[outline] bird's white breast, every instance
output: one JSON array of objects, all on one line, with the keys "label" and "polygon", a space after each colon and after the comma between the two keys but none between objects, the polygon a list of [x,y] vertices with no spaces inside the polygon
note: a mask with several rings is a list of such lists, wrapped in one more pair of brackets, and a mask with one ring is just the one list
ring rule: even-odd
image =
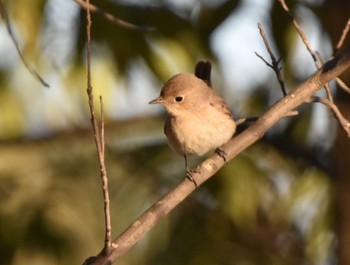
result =
[{"label": "bird's white breast", "polygon": [[165,124],[165,133],[168,139],[170,146],[178,153],[182,155],[196,155],[201,156],[210,151],[226,143],[233,135],[236,126],[232,118],[228,115],[213,107],[209,108],[205,108],[200,111],[178,117],[173,117],[169,116]]}]

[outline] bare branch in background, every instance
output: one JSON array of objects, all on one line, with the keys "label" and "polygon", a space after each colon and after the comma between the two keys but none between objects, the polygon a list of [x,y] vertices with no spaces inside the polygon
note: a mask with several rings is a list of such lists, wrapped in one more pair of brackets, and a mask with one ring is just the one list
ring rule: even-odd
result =
[{"label": "bare branch in background", "polygon": [[317,57],[310,44],[305,33],[304,33],[299,24],[294,18],[287,5],[285,2],[285,0],[279,0],[280,3],[282,7],[286,12],[288,14],[301,38],[306,47],[313,59],[318,69],[322,66],[321,65],[317,58]]},{"label": "bare branch in background", "polygon": [[146,26],[139,26],[120,19],[118,18],[90,3],[85,2],[82,0],[73,0],[79,5],[86,10],[89,10],[90,12],[94,12],[101,15],[102,16],[107,20],[119,26],[132,30],[134,30],[142,32],[148,32],[153,31],[156,29],[154,27]]},{"label": "bare branch in background", "polygon": [[[333,55],[337,53],[342,47],[344,43],[346,38],[348,35],[350,31],[350,18],[349,18],[346,25],[345,26],[342,33],[335,50],[333,53]],[[340,78],[336,78],[336,81],[339,87],[348,93],[350,93],[350,87],[345,84]]]},{"label": "bare branch in background", "polygon": [[313,97],[310,98],[308,102],[311,103],[319,103],[323,104],[329,108],[333,113],[336,118],[342,127],[345,132],[347,133],[348,137],[350,137],[350,121],[347,120],[342,114],[337,106],[331,101],[325,98],[313,96]]},{"label": "bare branch in background", "polygon": [[[313,59],[317,68],[319,70],[323,61],[321,56],[318,52],[314,52],[305,34],[298,23],[294,18],[284,0],[279,0],[283,8],[288,14],[306,47]],[[325,88],[327,95],[328,100],[323,100],[317,101],[329,107],[344,129],[344,130],[348,132],[348,129],[346,124],[341,117],[344,117],[339,113],[339,109],[335,110],[334,106],[328,103],[333,103],[334,101],[331,92],[329,84],[325,84]],[[334,53],[341,48],[347,35],[349,31],[350,25],[350,19],[349,19],[343,31]],[[349,87],[337,77],[336,81],[340,88],[341,88],[349,93]],[[310,100],[311,103],[316,101]]]},{"label": "bare branch in background", "polygon": [[346,92],[350,94],[350,87],[345,84],[340,78],[336,78],[336,83],[337,81],[338,86]]},{"label": "bare branch in background", "polygon": [[[102,97],[100,97],[101,121],[101,130],[100,132],[95,113],[94,104],[93,88],[91,84],[91,18],[90,11],[91,10],[87,9],[87,25],[86,29],[87,33],[87,91],[89,107],[90,108],[91,120],[94,133],[94,137],[97,150],[100,167],[101,176],[103,192],[104,200],[105,226],[105,243],[102,252],[106,255],[110,252],[111,246],[111,231],[110,208],[110,201],[108,187],[108,181],[107,172],[105,164],[105,138],[104,133],[103,104]],[[90,0],[86,0],[88,5]]]},{"label": "bare branch in background", "polygon": [[48,83],[42,78],[30,64],[22,52],[16,39],[13,31],[12,28],[9,16],[7,11],[1,0],[0,1],[0,13],[2,18],[4,22],[9,35],[11,39],[14,44],[18,54],[19,54],[20,58],[24,65],[27,69],[42,85],[46,87],[50,87]]},{"label": "bare branch in background", "polygon": [[285,87],[285,84],[282,77],[280,70],[283,69],[279,66],[280,60],[280,59],[277,60],[273,53],[271,48],[269,44],[265,33],[261,24],[259,23],[258,22],[258,26],[260,33],[260,34],[262,37],[266,48],[270,56],[272,63],[273,64],[268,63],[261,55],[256,52],[255,53],[260,59],[264,61],[266,65],[273,69],[277,77],[277,79],[280,85],[283,95],[284,96],[288,95],[287,94]]},{"label": "bare branch in background", "polygon": [[[286,12],[289,16],[293,23],[293,24],[301,38],[304,44],[312,57],[317,69],[320,69],[322,65],[322,61],[323,61],[320,55],[312,49],[311,44],[310,44],[306,35],[299,24],[293,16],[284,0],[279,0],[280,3],[282,7]],[[327,95],[328,99],[332,102],[333,102],[333,97],[331,93],[329,84],[325,84],[325,88]]]},{"label": "bare branch in background", "polygon": [[350,18],[349,18],[346,25],[345,26],[342,33],[340,38],[337,44],[333,54],[335,54],[340,50],[343,45],[348,34],[350,30]]}]

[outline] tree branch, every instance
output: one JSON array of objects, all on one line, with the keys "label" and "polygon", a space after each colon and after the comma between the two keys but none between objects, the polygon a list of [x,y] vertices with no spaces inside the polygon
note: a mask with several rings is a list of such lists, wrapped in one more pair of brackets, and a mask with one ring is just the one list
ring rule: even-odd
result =
[{"label": "tree branch", "polygon": [[[307,49],[311,55],[317,68],[319,70],[323,61],[321,56],[318,52],[314,52],[305,34],[298,23],[294,18],[284,0],[278,0],[291,19],[295,27]],[[335,115],[339,122],[347,133],[349,129],[348,126],[344,120],[343,116],[338,109],[333,103],[334,102],[330,87],[327,82],[324,86],[327,95],[327,99],[319,99],[318,101],[314,101],[311,99],[307,99],[311,102],[319,102],[324,104],[330,108]],[[349,18],[336,47],[334,54],[342,47],[346,37],[350,29],[350,20]],[[341,79],[337,77],[335,79],[340,88],[349,93],[349,88]]]},{"label": "tree branch", "polygon": [[[293,16],[284,0],[279,0],[280,3],[282,7],[289,16],[292,21],[293,24],[301,38],[305,46],[309,52],[315,64],[317,69],[320,69],[322,65],[323,61],[319,53],[315,52],[312,48],[310,44],[306,35],[299,24]],[[324,87],[326,91],[328,99],[333,102],[333,98],[330,89],[328,82]]]},{"label": "tree branch", "polygon": [[[108,187],[108,181],[107,172],[105,164],[105,144],[104,129],[103,108],[103,104],[102,97],[100,97],[101,123],[101,132],[100,132],[95,113],[94,104],[93,88],[91,84],[91,20],[90,11],[91,10],[87,9],[87,16],[86,14],[87,22],[86,30],[87,34],[87,90],[88,100],[90,111],[91,117],[91,121],[94,133],[94,137],[97,150],[100,167],[101,176],[104,201],[105,225],[105,240],[104,247],[102,251],[103,254],[106,255],[110,252],[111,246],[111,231],[110,208],[110,203]],[[89,0],[86,0],[88,6],[89,4]]]},{"label": "tree branch", "polygon": [[142,32],[149,32],[155,30],[155,28],[154,27],[146,26],[138,26],[136,25],[120,19],[101,9],[94,5],[90,3],[85,2],[82,0],[73,0],[83,8],[86,10],[97,13],[104,17],[107,20],[119,26],[132,30],[134,30]]},{"label": "tree branch", "polygon": [[337,77],[336,80],[337,83],[339,87],[345,91],[346,92],[350,94],[350,87],[345,84],[341,79]]},{"label": "tree branch", "polygon": [[[336,54],[342,47],[344,43],[346,38],[350,31],[350,18],[349,18],[346,25],[345,26],[342,33],[340,38],[336,46],[336,48],[333,54]],[[340,78],[336,78],[336,81],[339,87],[348,93],[350,93],[350,89]]]},{"label": "tree branch", "polygon": [[0,0],[0,14],[4,22],[7,29],[9,35],[11,39],[14,44],[18,54],[20,58],[24,65],[31,74],[45,87],[50,87],[49,85],[38,73],[30,64],[22,52],[16,39],[13,31],[12,28],[9,16],[5,7],[2,2],[2,0]]},{"label": "tree branch", "polygon": [[347,36],[350,31],[350,18],[349,18],[346,25],[345,26],[342,33],[340,38],[338,42],[334,51],[334,54],[336,54],[338,50],[340,50],[343,45],[345,40]]},{"label": "tree branch", "polygon": [[308,101],[308,102],[313,103],[320,103],[328,107],[333,113],[336,118],[339,122],[342,127],[347,134],[348,137],[350,137],[350,123],[342,114],[337,106],[331,101],[325,98],[313,96]]},{"label": "tree branch", "polygon": [[280,3],[282,7],[289,16],[292,21],[293,24],[300,36],[302,40],[313,59],[318,69],[322,66],[321,65],[317,58],[317,57],[310,44],[305,33],[304,33],[299,24],[294,18],[287,5],[285,2],[285,0],[279,0]]},{"label": "tree branch", "polygon": [[266,65],[273,69],[277,77],[277,79],[280,85],[283,95],[284,96],[288,95],[287,94],[285,87],[285,84],[282,77],[281,72],[280,73],[281,67],[279,66],[280,60],[280,59],[277,60],[273,53],[271,48],[269,44],[265,33],[261,24],[259,23],[258,22],[258,26],[260,34],[262,37],[266,48],[270,56],[272,63],[273,64],[268,63],[261,55],[256,52],[255,53],[261,60],[265,62]]},{"label": "tree branch", "polygon": [[[328,82],[335,78],[348,68],[350,67],[350,47],[344,51],[344,52],[328,62],[320,69],[306,80],[301,85],[268,109],[260,118],[243,132],[235,137],[221,148],[227,153],[228,159],[232,159],[263,136],[267,131],[286,115],[309,99],[312,95],[324,86]],[[109,255],[104,255],[101,253],[96,257],[88,264],[101,265],[111,264],[128,251],[145,234],[174,208],[194,191],[193,183],[186,178],[178,184],[178,185],[139,217],[117,238],[113,241],[111,251]],[[196,170],[192,175],[198,185],[200,185],[212,176],[224,165],[224,160],[216,153],[199,165]]]}]

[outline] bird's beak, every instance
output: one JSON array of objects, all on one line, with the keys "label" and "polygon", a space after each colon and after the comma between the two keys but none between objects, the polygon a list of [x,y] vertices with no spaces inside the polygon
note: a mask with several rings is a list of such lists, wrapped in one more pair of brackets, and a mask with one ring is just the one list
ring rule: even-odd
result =
[{"label": "bird's beak", "polygon": [[161,97],[159,97],[149,102],[148,104],[162,104],[163,102],[163,98]]}]

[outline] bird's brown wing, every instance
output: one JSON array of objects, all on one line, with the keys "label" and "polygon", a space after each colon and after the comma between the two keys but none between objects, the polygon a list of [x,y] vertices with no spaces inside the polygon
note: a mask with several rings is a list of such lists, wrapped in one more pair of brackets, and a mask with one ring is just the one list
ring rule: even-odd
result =
[{"label": "bird's brown wing", "polygon": [[233,119],[233,117],[232,113],[225,103],[222,99],[216,101],[210,102],[211,107],[212,106],[221,112],[225,113],[225,114]]}]

